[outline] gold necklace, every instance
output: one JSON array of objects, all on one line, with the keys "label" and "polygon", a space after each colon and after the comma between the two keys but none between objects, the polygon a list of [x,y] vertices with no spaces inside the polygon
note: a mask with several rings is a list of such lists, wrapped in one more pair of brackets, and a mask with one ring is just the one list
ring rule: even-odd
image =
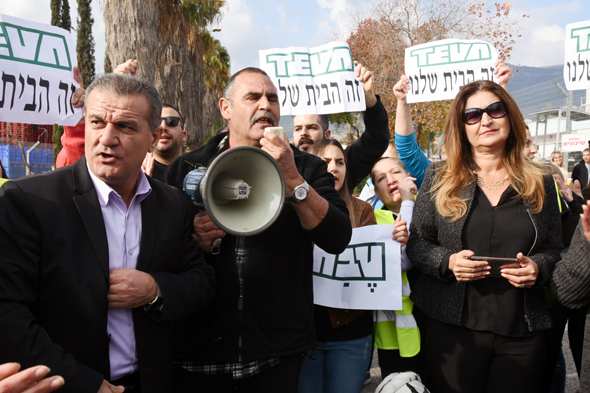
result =
[{"label": "gold necklace", "polygon": [[486,182],[480,177],[478,175],[477,184],[482,188],[484,188],[488,190],[496,190],[502,187],[504,182],[509,179],[507,174],[502,180],[498,180],[494,181]]}]

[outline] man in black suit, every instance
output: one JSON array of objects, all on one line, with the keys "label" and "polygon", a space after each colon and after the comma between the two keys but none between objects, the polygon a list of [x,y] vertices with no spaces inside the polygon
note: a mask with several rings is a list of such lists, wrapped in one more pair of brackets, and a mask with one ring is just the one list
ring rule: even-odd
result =
[{"label": "man in black suit", "polygon": [[61,392],[122,392],[172,392],[171,363],[168,339],[168,321],[190,315],[207,307],[213,296],[214,275],[192,237],[192,222],[189,202],[179,191],[146,177],[140,170],[146,153],[153,150],[160,137],[161,99],[153,86],[133,76],[108,74],[96,79],[88,89],[85,102],[85,156],[72,165],[51,173],[6,183],[0,190],[0,331],[2,335],[0,362],[17,361],[25,368],[42,363],[52,369],[50,375],[61,375],[66,380]]},{"label": "man in black suit", "polygon": [[588,168],[590,167],[590,148],[588,148],[583,151],[583,160],[574,167],[572,173],[572,182],[576,180],[580,181],[581,189],[585,189],[588,184],[589,176],[589,172]]}]

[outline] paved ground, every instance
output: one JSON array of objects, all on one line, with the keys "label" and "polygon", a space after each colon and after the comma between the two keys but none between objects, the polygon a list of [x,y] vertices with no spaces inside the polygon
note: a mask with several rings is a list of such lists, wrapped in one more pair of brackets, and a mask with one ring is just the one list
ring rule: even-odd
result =
[{"label": "paved ground", "polygon": [[[563,343],[564,356],[566,360],[567,374],[565,393],[576,393],[579,389],[579,382],[578,377],[569,348],[569,341],[567,335],[567,329],[566,327]],[[377,359],[377,353],[375,350],[371,372],[371,379],[368,384],[363,387],[361,393],[373,393],[381,381],[381,374]]]}]

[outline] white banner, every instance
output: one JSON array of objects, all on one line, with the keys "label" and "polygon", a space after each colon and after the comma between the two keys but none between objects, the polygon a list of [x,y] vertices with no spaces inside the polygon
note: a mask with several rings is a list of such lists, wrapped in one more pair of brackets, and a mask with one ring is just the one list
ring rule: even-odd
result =
[{"label": "white banner", "polygon": [[82,116],[82,109],[73,107],[70,100],[78,86],[73,77],[73,67],[77,65],[75,49],[70,33],[63,29],[0,14],[0,65],[1,81],[0,100],[0,121],[33,124],[45,124],[76,125]]},{"label": "white banner", "polygon": [[400,244],[392,239],[393,225],[373,225],[359,228],[354,228],[351,242],[345,251],[339,255],[329,254],[314,245],[314,304],[335,308],[371,310],[402,310],[401,269],[401,249]]},{"label": "white banner", "polygon": [[354,64],[348,44],[344,42],[334,42],[313,48],[298,47],[264,50],[259,51],[260,68],[267,72],[277,88],[281,107],[281,115],[316,114],[322,114],[365,111],[366,107],[363,84],[357,80],[354,74]]},{"label": "white banner", "polygon": [[586,135],[581,133],[575,134],[561,134],[562,150],[564,152],[581,152],[587,147],[588,143],[588,139]]},{"label": "white banner", "polygon": [[590,20],[566,25],[565,48],[564,79],[568,90],[590,89]]},{"label": "white banner", "polygon": [[484,41],[476,40],[464,40],[448,39],[410,47],[405,50],[405,72],[411,82],[409,91],[407,95],[407,102],[413,103],[453,99],[464,85],[477,80],[491,80],[498,82],[494,74],[494,66],[498,58],[498,54],[494,46]]}]

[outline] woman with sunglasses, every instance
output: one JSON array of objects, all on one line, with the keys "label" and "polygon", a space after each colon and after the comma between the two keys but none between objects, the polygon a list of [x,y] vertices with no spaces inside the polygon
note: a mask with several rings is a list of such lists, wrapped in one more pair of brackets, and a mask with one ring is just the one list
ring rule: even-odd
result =
[{"label": "woman with sunglasses", "polygon": [[[553,268],[563,247],[559,212],[553,178],[544,174],[543,167],[525,157],[526,130],[523,117],[514,100],[502,87],[492,81],[477,81],[463,87],[453,102],[445,124],[443,145],[449,159],[428,168],[415,206],[407,252],[411,262],[423,272],[412,289],[412,300],[428,318],[425,346],[434,392],[538,392],[545,359],[545,331],[552,325],[543,289],[550,281]],[[511,268],[490,258],[516,258]],[[502,266],[497,277],[493,277],[496,266]],[[471,260],[475,256],[482,256],[484,260]]]}]

